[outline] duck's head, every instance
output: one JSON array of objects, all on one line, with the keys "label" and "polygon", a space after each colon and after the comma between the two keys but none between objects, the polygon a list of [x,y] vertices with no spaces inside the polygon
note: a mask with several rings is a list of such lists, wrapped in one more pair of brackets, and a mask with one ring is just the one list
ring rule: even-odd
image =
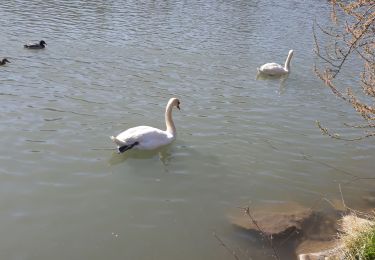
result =
[{"label": "duck's head", "polygon": [[2,60],[3,65],[4,64],[8,62],[9,63],[11,62],[5,58],[3,59]]},{"label": "duck's head", "polygon": [[47,45],[45,41],[43,40],[41,40],[39,44],[43,46],[46,45]]},{"label": "duck's head", "polygon": [[180,111],[180,102],[178,98],[171,98],[168,103],[173,107],[177,107]]}]

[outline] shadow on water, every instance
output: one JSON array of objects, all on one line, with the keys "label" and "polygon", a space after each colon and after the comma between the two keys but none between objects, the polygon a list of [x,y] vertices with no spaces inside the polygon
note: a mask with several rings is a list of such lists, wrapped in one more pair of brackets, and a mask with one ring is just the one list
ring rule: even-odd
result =
[{"label": "shadow on water", "polygon": [[279,81],[279,94],[281,94],[285,93],[286,89],[286,84],[285,84],[287,79],[288,79],[289,74],[281,75],[269,75],[262,73],[258,71],[256,75],[256,80],[268,80]]},{"label": "shadow on water", "polygon": [[172,157],[172,154],[170,150],[171,145],[170,145],[154,150],[129,150],[121,154],[114,150],[111,155],[109,162],[110,165],[116,165],[124,162],[129,159],[136,159],[140,160],[145,159],[150,159],[158,156],[160,161],[164,166],[168,165]]},{"label": "shadow on water", "polygon": [[132,160],[153,160],[158,159],[164,167],[168,167],[173,166],[174,169],[179,169],[180,174],[183,172],[187,174],[191,172],[190,165],[198,162],[202,163],[200,166],[201,171],[198,172],[203,173],[211,172],[216,172],[218,167],[222,169],[224,167],[221,163],[219,157],[211,155],[204,154],[194,147],[189,144],[179,140],[179,141],[173,143],[158,149],[148,151],[146,150],[129,150],[124,153],[120,154],[115,150],[113,149],[108,162],[110,166],[118,165],[127,161],[129,162]]}]

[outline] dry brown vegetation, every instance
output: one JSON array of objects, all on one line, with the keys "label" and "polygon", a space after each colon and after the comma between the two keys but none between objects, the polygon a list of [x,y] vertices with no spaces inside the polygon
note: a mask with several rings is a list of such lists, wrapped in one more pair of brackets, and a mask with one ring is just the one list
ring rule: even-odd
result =
[{"label": "dry brown vegetation", "polygon": [[[317,23],[314,24],[314,28],[315,52],[322,64],[321,66],[315,65],[314,69],[319,78],[327,85],[336,96],[351,104],[354,109],[360,114],[365,122],[363,125],[350,125],[351,127],[364,129],[363,133],[360,137],[346,140],[358,140],[367,137],[375,136],[375,40],[375,0],[354,0],[350,1],[336,0],[330,0],[332,7],[331,18],[332,22],[330,26],[323,27]],[[337,85],[337,79],[344,66],[353,55],[360,59],[361,65],[361,71],[358,76],[360,83],[356,86],[349,87],[345,89]],[[318,122],[318,127],[326,134],[334,138],[343,139],[337,134],[333,134]],[[364,96],[359,96],[361,92]]]},{"label": "dry brown vegetation", "polygon": [[343,217],[341,228],[341,232],[339,237],[339,241],[343,244],[343,253],[344,259],[354,260],[359,259],[370,260],[375,258],[375,217],[374,213],[369,213],[364,216],[358,217],[356,212],[352,212],[352,214]]}]

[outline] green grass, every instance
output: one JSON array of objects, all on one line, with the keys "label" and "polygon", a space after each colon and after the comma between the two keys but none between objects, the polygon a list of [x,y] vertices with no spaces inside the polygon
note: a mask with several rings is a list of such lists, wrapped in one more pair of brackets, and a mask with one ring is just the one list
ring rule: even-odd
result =
[{"label": "green grass", "polygon": [[373,228],[372,231],[372,233],[370,233],[368,241],[366,241],[364,249],[364,253],[363,255],[365,260],[371,260],[375,259],[375,228]]},{"label": "green grass", "polygon": [[343,232],[340,238],[343,243],[344,247],[344,251],[345,259],[354,260],[375,260],[375,219],[373,215],[367,219],[359,218],[353,215],[349,215],[344,218],[342,230]]}]

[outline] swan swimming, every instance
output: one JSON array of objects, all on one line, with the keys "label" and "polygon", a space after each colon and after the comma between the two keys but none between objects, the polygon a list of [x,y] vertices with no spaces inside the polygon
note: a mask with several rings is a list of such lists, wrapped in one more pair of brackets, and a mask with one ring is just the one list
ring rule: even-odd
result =
[{"label": "swan swimming", "polygon": [[290,71],[290,62],[293,55],[293,50],[290,50],[286,60],[284,66],[281,65],[276,63],[267,63],[261,66],[258,70],[261,73],[274,76],[283,75],[288,74]]},{"label": "swan swimming", "polygon": [[168,102],[166,108],[165,114],[166,130],[164,131],[153,127],[147,126],[141,126],[130,128],[124,131],[115,137],[113,136],[110,137],[113,142],[117,145],[118,152],[121,153],[133,148],[141,150],[152,150],[157,148],[171,143],[176,137],[176,129],[172,117],[172,108],[177,107],[180,111],[180,103],[179,99],[175,98],[171,98]]}]

